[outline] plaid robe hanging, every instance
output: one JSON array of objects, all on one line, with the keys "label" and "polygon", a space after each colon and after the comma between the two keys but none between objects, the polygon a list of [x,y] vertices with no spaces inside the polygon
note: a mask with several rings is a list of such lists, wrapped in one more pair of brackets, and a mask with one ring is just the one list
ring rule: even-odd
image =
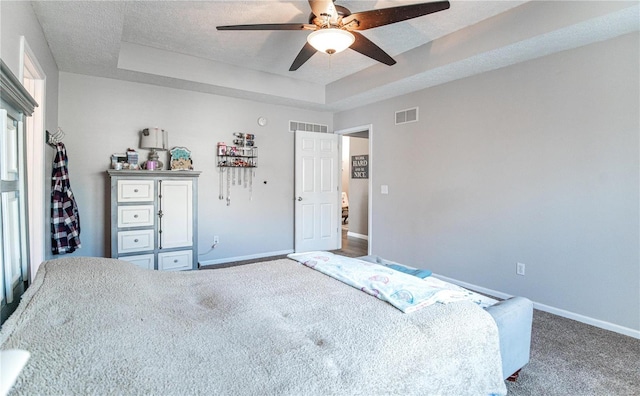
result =
[{"label": "plaid robe hanging", "polygon": [[51,210],[51,224],[52,250],[53,254],[59,254],[70,253],[81,247],[81,243],[79,238],[80,232],[80,220],[77,205],[72,191],[70,185],[67,166],[68,160],[65,147],[63,143],[57,143],[55,146],[57,152],[54,159],[52,175]]}]

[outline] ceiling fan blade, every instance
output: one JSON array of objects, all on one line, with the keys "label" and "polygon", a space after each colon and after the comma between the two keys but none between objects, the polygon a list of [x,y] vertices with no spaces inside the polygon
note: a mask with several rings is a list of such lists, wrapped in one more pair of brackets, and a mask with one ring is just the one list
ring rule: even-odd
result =
[{"label": "ceiling fan blade", "polygon": [[301,50],[290,67],[289,71],[295,71],[301,66],[317,52],[317,50],[307,42]]},{"label": "ceiling fan blade", "polygon": [[218,26],[215,28],[218,30],[315,30],[317,26],[308,24],[300,23],[276,23],[272,24],[254,24],[240,25]]},{"label": "ceiling fan blade", "polygon": [[347,27],[348,30],[364,30],[377,27],[395,23],[425,15],[448,9],[450,5],[449,1],[438,1],[432,2],[401,6],[387,8],[360,12],[355,13],[343,18],[343,25],[353,24]]},{"label": "ceiling fan blade", "polygon": [[355,42],[349,47],[352,49],[366,56],[385,64],[390,66],[395,64],[397,62],[383,50],[363,35],[357,32],[353,31],[351,32],[355,37]]}]

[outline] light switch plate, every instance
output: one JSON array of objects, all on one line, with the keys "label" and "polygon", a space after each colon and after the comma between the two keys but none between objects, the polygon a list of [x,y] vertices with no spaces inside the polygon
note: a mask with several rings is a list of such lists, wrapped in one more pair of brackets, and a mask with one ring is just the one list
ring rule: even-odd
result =
[{"label": "light switch plate", "polygon": [[389,193],[388,186],[389,185],[381,185],[381,194],[387,194]]}]

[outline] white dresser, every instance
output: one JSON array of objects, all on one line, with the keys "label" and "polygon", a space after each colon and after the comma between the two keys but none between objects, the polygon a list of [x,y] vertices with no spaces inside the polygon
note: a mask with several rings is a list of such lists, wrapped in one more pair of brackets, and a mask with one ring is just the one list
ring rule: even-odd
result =
[{"label": "white dresser", "polygon": [[175,171],[109,170],[111,185],[111,257],[125,260],[147,269],[168,270],[189,270],[198,268],[197,245],[197,181],[201,172],[193,171]]}]

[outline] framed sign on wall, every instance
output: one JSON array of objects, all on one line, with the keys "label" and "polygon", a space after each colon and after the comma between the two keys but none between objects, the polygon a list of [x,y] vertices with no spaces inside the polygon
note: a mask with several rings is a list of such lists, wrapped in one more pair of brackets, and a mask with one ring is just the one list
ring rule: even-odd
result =
[{"label": "framed sign on wall", "polygon": [[351,179],[368,179],[369,163],[368,159],[370,155],[359,155],[351,157]]}]

